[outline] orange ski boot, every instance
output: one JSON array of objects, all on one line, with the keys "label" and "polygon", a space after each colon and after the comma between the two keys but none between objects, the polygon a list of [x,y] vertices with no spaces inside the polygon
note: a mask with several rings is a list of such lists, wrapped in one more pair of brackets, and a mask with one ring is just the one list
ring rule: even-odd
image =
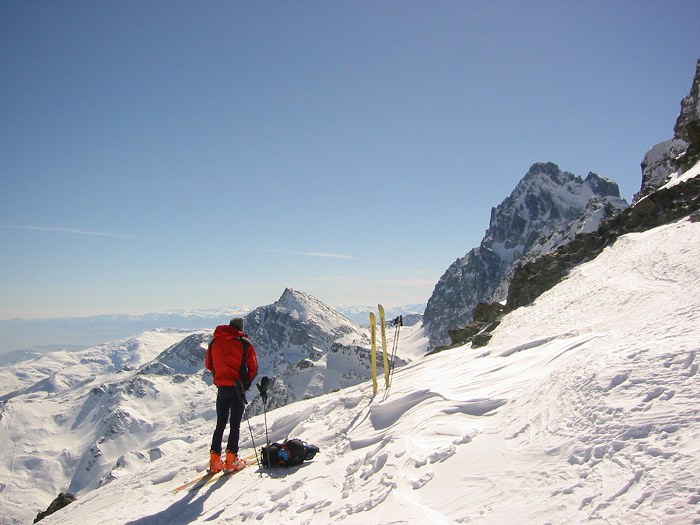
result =
[{"label": "orange ski boot", "polygon": [[213,449],[210,452],[210,462],[208,472],[214,474],[224,470],[225,465],[221,457],[220,453],[216,453]]},{"label": "orange ski boot", "polygon": [[226,450],[226,454],[225,471],[226,474],[231,474],[238,471],[243,469],[246,465],[245,462],[238,458],[237,454],[229,450]]}]

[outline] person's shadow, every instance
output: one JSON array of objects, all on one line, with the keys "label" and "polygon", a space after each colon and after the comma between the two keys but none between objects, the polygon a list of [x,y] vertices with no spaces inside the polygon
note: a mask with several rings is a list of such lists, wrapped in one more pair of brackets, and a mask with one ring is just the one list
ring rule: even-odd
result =
[{"label": "person's shadow", "polygon": [[[196,487],[189,490],[185,497],[175,502],[167,508],[155,514],[127,522],[125,525],[187,525],[203,515],[204,511],[204,503],[216,489],[222,486],[231,476],[222,476],[217,481],[210,485],[207,491],[199,497],[196,496],[204,486]],[[309,461],[299,465],[283,468],[266,469],[263,471],[257,470],[261,477],[266,476],[275,479],[284,478],[309,465]],[[206,520],[216,519],[223,510]]]},{"label": "person's shadow", "polygon": [[183,498],[175,502],[167,508],[155,514],[127,522],[126,525],[154,525],[158,524],[171,525],[185,525],[194,521],[202,515],[204,511],[204,503],[210,496],[212,492],[224,484],[228,478],[222,476],[217,481],[210,485],[207,491],[198,497],[197,496],[200,491],[204,486],[192,488],[188,492]]}]

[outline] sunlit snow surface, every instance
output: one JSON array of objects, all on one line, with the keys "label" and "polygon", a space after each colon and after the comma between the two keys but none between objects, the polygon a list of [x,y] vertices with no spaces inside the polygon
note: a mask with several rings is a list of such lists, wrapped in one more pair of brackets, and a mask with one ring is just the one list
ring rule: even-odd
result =
[{"label": "sunlit snow surface", "polygon": [[[509,314],[499,326],[489,346],[480,349],[458,348],[419,359],[426,342],[418,326],[404,328],[398,354],[414,356],[411,364],[396,370],[391,388],[372,397],[371,382],[267,413],[270,441],[296,436],[320,447],[321,453],[301,467],[260,473],[255,466],[194,491],[174,493],[172,489],[200,475],[205,468],[212,426],[211,415],[194,419],[188,436],[171,435],[159,447],[161,458],[129,468],[103,487],[78,493],[79,500],[43,521],[47,524],[326,523],[360,524],[389,523],[691,523],[700,521],[700,373],[700,224],[685,220],[638,234],[625,235],[594,260],[573,270],[567,279],[528,306]],[[195,411],[212,411],[214,391],[195,400],[181,399],[175,383],[165,395]],[[258,447],[266,440],[263,415],[250,420]],[[4,454],[2,477],[10,475],[9,463],[22,452],[7,445]],[[251,449],[250,433],[243,423],[243,449]],[[15,465],[12,475],[28,477]]]}]

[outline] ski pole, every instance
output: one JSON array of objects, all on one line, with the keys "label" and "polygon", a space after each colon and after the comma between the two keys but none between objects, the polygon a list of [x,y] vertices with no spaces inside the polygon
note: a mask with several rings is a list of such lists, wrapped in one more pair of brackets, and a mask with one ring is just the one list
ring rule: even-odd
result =
[{"label": "ski pole", "polygon": [[260,393],[263,404],[264,420],[266,440],[267,449],[268,453],[268,467],[271,467],[271,463],[269,459],[270,444],[269,439],[267,420],[266,415],[267,393],[268,386],[270,381],[268,377],[264,376],[261,381],[257,386]]},{"label": "ski pole", "polygon": [[393,376],[396,356],[399,344],[400,328],[403,324],[402,316],[400,315],[391,322],[395,327],[394,337],[392,345],[391,360],[389,367],[389,380],[384,396],[383,400],[387,400],[392,384],[393,386]]},{"label": "ski pole", "polygon": [[271,462],[269,458],[270,452],[270,443],[269,439],[267,422],[266,413],[266,404],[264,401],[263,405],[264,415],[264,420],[266,437],[266,441],[268,453],[268,468],[272,467],[271,466]]},{"label": "ski pole", "polygon": [[399,337],[400,333],[400,329],[403,324],[403,320],[401,314],[394,320],[395,328],[394,340],[393,342],[391,363],[390,367],[391,371],[391,380],[393,380],[393,374],[395,363],[395,359],[398,348]]},{"label": "ski pole", "polygon": [[246,415],[246,419],[248,427],[250,432],[252,445],[255,453],[256,462],[262,474],[262,465],[261,460],[258,456],[252,428],[247,410],[245,411]]}]

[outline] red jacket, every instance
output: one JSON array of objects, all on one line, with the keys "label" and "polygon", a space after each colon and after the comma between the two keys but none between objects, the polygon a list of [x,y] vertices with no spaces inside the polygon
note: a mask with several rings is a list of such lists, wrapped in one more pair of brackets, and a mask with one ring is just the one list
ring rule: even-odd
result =
[{"label": "red jacket", "polygon": [[245,333],[232,326],[222,325],[215,328],[214,337],[206,352],[205,365],[208,370],[212,371],[214,378],[214,385],[219,386],[235,386],[238,382],[245,383],[241,379],[241,372],[243,360],[244,345],[247,346],[246,359],[249,383],[243,385],[245,389],[249,387],[258,372],[258,363],[255,349]]}]

